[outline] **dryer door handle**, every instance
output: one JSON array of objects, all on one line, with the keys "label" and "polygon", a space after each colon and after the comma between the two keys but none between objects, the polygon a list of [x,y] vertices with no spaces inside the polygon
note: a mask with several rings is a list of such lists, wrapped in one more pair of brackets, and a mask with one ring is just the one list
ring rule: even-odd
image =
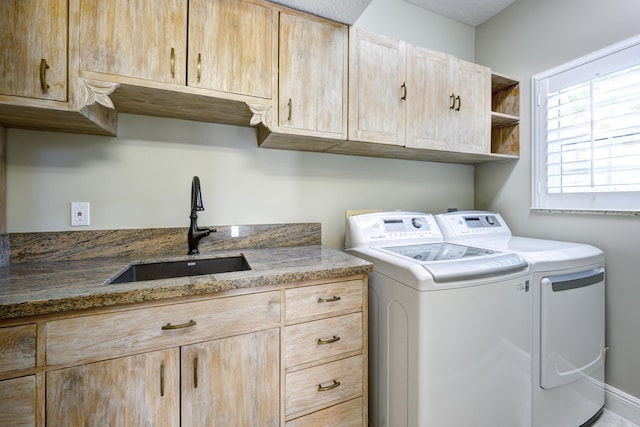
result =
[{"label": "dryer door handle", "polygon": [[600,283],[604,281],[605,271],[603,267],[591,270],[563,275],[542,278],[541,284],[545,286],[551,285],[554,292],[566,291],[580,288]]}]

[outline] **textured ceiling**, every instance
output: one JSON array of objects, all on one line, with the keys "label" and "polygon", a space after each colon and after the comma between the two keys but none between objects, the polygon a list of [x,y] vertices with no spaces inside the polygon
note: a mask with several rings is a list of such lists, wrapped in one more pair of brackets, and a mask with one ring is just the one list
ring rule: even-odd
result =
[{"label": "textured ceiling", "polygon": [[[475,27],[495,15],[516,0],[403,0],[416,5],[435,13]],[[353,24],[372,0],[270,0],[270,1],[332,20],[348,24]]]},{"label": "textured ceiling", "polygon": [[372,0],[268,0],[294,9],[303,11],[335,21],[349,24],[353,24]]},{"label": "textured ceiling", "polygon": [[435,13],[475,27],[484,22],[504,9],[516,0],[404,0],[410,3],[417,5]]}]

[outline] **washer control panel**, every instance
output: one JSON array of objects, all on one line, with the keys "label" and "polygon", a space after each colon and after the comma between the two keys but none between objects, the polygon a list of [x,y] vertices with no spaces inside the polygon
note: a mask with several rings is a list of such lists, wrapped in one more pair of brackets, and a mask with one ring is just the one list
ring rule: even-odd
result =
[{"label": "washer control panel", "polygon": [[387,244],[391,242],[416,240],[434,242],[438,242],[443,240],[442,234],[433,215],[424,213],[408,212],[383,212],[353,216],[348,219],[347,225],[346,248],[365,244],[371,245],[381,241]]},{"label": "washer control panel", "polygon": [[464,211],[460,212],[452,212],[444,214],[440,214],[436,216],[437,221],[441,228],[443,234],[447,239],[463,237],[509,235],[511,235],[510,230],[502,218],[499,213],[480,211]]}]

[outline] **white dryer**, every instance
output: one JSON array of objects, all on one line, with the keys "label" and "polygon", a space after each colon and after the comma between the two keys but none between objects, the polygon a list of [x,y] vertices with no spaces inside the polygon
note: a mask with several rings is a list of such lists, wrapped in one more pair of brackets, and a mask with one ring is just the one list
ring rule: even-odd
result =
[{"label": "white dryer", "polygon": [[591,245],[513,236],[507,224],[498,213],[481,211],[465,211],[435,215],[445,240],[490,249],[516,252],[530,263],[533,297],[532,418],[534,427],[561,427],[590,425],[600,414],[604,406],[604,363],[606,355],[605,340],[605,253]]},{"label": "white dryer", "polygon": [[347,220],[346,251],[374,263],[374,272],[369,274],[369,423],[372,427],[529,427],[531,420],[531,299],[528,265],[520,256],[507,252],[446,243],[432,214],[407,212],[389,212],[352,216]]}]

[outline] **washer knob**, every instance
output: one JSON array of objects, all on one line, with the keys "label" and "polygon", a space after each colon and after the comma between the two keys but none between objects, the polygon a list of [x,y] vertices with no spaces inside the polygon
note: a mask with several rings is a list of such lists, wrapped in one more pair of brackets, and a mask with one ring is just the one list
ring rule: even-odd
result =
[{"label": "washer knob", "polygon": [[422,219],[418,218],[412,218],[412,225],[416,228],[422,228],[423,224],[423,223]]}]

